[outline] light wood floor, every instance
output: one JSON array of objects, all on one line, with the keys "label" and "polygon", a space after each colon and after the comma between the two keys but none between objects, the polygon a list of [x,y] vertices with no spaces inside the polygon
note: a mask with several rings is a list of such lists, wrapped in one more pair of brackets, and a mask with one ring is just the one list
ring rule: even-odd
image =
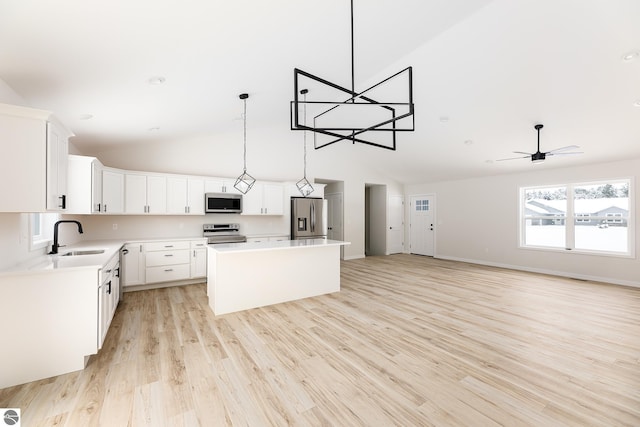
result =
[{"label": "light wood floor", "polygon": [[342,292],[218,317],[208,309],[204,284],[128,293],[117,312],[103,349],[83,371],[0,390],[0,407],[21,407],[24,426],[48,425],[85,426],[212,426],[231,425],[270,426],[294,425],[439,426],[640,426],[640,290],[406,255],[395,255],[342,262]]}]

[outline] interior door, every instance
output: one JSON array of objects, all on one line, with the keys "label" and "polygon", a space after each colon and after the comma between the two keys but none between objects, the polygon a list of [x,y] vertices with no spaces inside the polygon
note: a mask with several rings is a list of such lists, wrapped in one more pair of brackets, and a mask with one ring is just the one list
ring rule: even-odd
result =
[{"label": "interior door", "polygon": [[403,240],[404,234],[404,226],[403,222],[404,212],[404,199],[402,195],[390,195],[388,205],[389,214],[388,217],[389,222],[388,227],[389,227],[388,234],[388,254],[401,253],[404,251],[404,244]]},{"label": "interior door", "polygon": [[411,221],[410,226],[411,232],[410,253],[429,256],[434,256],[435,230],[435,195],[417,195],[411,197],[410,207],[411,211],[410,218]]},{"label": "interior door", "polygon": [[333,193],[325,195],[325,199],[327,200],[327,209],[328,213],[327,218],[327,238],[333,240],[343,240],[343,223],[342,219],[343,215],[342,197],[342,193]]}]

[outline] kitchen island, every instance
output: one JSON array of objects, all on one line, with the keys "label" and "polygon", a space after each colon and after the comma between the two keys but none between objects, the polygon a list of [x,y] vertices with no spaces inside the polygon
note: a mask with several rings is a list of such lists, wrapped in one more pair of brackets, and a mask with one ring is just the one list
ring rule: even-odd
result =
[{"label": "kitchen island", "polygon": [[340,247],[348,242],[323,239],[304,240],[272,241],[208,245],[207,254],[207,292],[209,299],[209,305],[216,315],[229,313],[289,301],[340,291]]}]

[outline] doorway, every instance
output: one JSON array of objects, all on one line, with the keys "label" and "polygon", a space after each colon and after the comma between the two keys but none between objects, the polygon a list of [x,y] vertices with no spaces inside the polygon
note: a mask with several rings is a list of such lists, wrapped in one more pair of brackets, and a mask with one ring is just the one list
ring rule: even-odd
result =
[{"label": "doorway", "polygon": [[435,250],[435,195],[415,195],[410,197],[410,253],[429,256],[434,256]]},{"label": "doorway", "polygon": [[365,184],[365,256],[386,255],[387,251],[387,185]]}]

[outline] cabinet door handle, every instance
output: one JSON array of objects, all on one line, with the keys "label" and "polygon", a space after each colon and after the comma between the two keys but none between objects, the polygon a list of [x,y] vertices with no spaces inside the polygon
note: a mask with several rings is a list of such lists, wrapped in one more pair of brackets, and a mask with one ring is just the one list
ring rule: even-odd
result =
[{"label": "cabinet door handle", "polygon": [[119,266],[116,270],[115,276],[118,277],[120,277],[120,270]]},{"label": "cabinet door handle", "polygon": [[172,269],[166,269],[163,271],[167,272],[171,272],[174,270]]},{"label": "cabinet door handle", "polygon": [[109,281],[107,285],[107,294],[111,294],[111,283],[113,282]]},{"label": "cabinet door handle", "polygon": [[166,254],[163,256],[167,257],[171,257],[174,255],[172,254]]},{"label": "cabinet door handle", "polygon": [[62,209],[66,209],[66,195],[62,195],[58,197],[61,201],[61,204],[57,206]]},{"label": "cabinet door handle", "polygon": [[106,214],[107,210],[107,206],[105,203],[103,206],[103,212],[105,212]]},{"label": "cabinet door handle", "polygon": [[126,249],[126,248],[122,250],[122,253],[125,255],[129,253],[129,249]]},{"label": "cabinet door handle", "polygon": [[175,246],[173,245],[166,245],[163,247],[168,248],[172,248]]}]

